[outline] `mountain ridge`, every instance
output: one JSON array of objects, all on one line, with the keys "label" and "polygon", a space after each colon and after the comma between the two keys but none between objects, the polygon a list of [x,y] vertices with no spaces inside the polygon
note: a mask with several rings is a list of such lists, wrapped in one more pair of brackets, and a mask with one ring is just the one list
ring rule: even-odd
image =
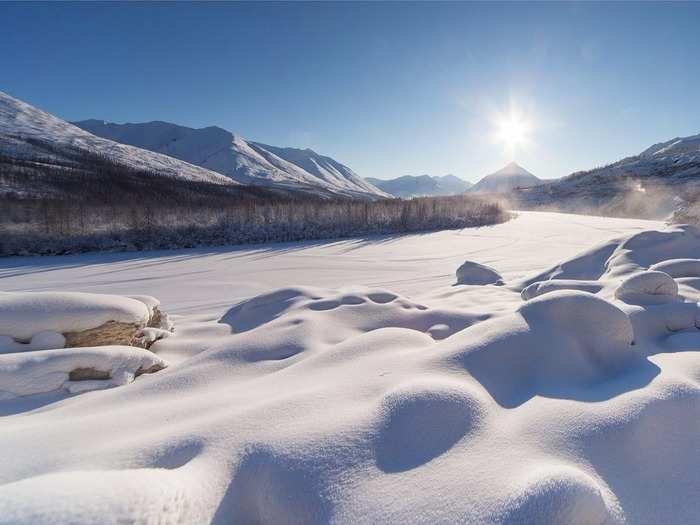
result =
[{"label": "mountain ridge", "polygon": [[164,154],[211,170],[242,184],[314,192],[329,196],[371,199],[388,198],[387,194],[367,183],[348,167],[328,156],[321,155],[310,149],[271,146],[261,142],[249,141],[234,133],[217,126],[194,128],[163,121],[121,124],[95,119],[74,122],[77,126],[96,135]]}]

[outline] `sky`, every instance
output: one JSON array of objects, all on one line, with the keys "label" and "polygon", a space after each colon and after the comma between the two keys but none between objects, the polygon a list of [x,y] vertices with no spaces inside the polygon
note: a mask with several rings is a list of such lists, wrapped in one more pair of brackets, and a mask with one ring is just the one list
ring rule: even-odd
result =
[{"label": "sky", "polygon": [[279,146],[308,147],[348,165],[361,176],[387,178],[410,174],[455,175],[474,181],[514,160],[539,177],[552,178],[612,162],[674,137],[700,133],[700,106],[697,95],[700,84],[700,3],[276,3],[16,3],[0,3],[0,90],[67,120],[95,118],[118,122],[168,121],[193,127],[218,125],[249,139]]}]

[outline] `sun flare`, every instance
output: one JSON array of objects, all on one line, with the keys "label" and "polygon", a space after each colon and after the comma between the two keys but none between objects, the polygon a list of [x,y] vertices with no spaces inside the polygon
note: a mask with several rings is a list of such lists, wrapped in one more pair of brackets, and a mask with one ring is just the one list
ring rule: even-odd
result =
[{"label": "sun flare", "polygon": [[512,111],[509,113],[498,117],[495,122],[495,136],[496,140],[504,145],[510,150],[520,148],[527,144],[532,127],[530,123],[522,115]]}]

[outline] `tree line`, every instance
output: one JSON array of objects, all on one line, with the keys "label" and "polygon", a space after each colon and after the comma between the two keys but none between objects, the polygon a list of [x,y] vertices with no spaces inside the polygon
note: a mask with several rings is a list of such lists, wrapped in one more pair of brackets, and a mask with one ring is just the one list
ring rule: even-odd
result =
[{"label": "tree line", "polygon": [[385,199],[370,201],[325,198],[297,192],[192,181],[115,164],[107,157],[78,151],[73,155],[51,150],[51,145],[42,144],[46,157],[25,159],[0,155],[0,255],[41,254],[57,254],[105,250],[135,250],[332,238],[488,225],[507,220],[509,215],[498,202],[474,195],[417,198],[409,200]]}]

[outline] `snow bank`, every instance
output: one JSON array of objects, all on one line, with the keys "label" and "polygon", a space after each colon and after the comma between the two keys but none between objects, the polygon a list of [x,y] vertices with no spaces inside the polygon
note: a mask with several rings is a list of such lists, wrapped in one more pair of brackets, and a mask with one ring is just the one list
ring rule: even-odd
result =
[{"label": "snow bank", "polygon": [[153,353],[139,348],[118,346],[104,346],[91,348],[50,350],[0,355],[0,399],[7,399],[52,391],[63,388],[72,393],[123,385],[133,381],[136,376],[157,371],[165,367],[166,363]]},{"label": "snow bank", "polygon": [[503,280],[500,274],[493,269],[487,266],[471,261],[466,261],[456,270],[457,284],[474,285],[481,285],[492,284],[501,285],[503,284]]}]

